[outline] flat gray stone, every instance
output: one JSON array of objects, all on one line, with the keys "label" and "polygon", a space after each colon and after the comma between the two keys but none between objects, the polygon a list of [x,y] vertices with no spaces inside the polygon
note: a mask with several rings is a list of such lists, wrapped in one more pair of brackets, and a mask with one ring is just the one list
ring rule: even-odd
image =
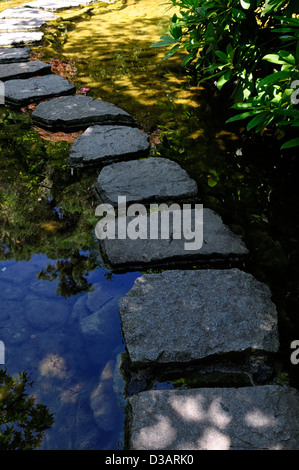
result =
[{"label": "flat gray stone", "polygon": [[206,358],[210,356],[246,351],[277,352],[279,347],[276,306],[271,302],[271,293],[268,287],[257,280],[251,275],[237,269],[217,270],[205,269],[201,270],[177,270],[154,274],[147,274],[137,278],[132,289],[119,302],[121,323],[126,346],[132,365],[154,365],[158,363],[185,363]]},{"label": "flat gray stone", "polygon": [[126,196],[128,203],[139,202],[138,203],[167,201],[180,198],[188,198],[197,195],[197,185],[195,181],[189,177],[188,173],[177,163],[168,159],[162,158],[150,158],[146,159],[115,163],[103,168],[98,177],[96,183],[96,188],[102,200],[117,207],[119,196]]},{"label": "flat gray stone", "polygon": [[155,390],[139,393],[129,399],[130,410],[129,415],[129,450],[136,450],[299,450],[299,392],[293,388],[282,387],[273,385],[238,388],[206,388],[187,390]]},{"label": "flat gray stone", "polygon": [[70,8],[84,6],[93,3],[98,0],[58,0],[60,1],[54,0],[35,0],[30,2],[22,4],[21,6],[24,7],[33,8],[52,11],[59,11]]},{"label": "flat gray stone", "polygon": [[[151,214],[146,215],[147,235],[146,239],[140,238],[132,239],[128,237],[124,239],[118,238],[118,218],[116,221],[115,239],[107,238],[99,240],[103,258],[112,270],[116,271],[146,269],[150,267],[162,267],[180,264],[180,266],[194,264],[209,260],[211,262],[218,260],[230,260],[243,259],[249,253],[240,236],[233,233],[227,226],[223,224],[221,217],[211,210],[203,208],[203,245],[197,248],[197,240],[200,240],[198,229],[194,230],[195,234],[191,243],[196,242],[193,246],[187,244],[191,241],[184,236],[183,227],[181,231],[182,239],[175,239],[173,231],[172,213],[170,211],[169,224],[169,237],[162,239],[161,230],[161,225],[159,222],[157,239],[150,239]],[[196,214],[195,210],[191,210],[191,214],[193,227],[195,222]],[[132,221],[134,221],[134,217],[127,217],[127,228]]]},{"label": "flat gray stone", "polygon": [[0,18],[6,19],[17,18],[35,19],[37,18],[42,19],[46,21],[48,20],[52,20],[56,19],[56,15],[54,13],[45,11],[38,9],[19,7],[15,7],[17,8],[11,8],[7,9],[0,13]]},{"label": "flat gray stone", "polygon": [[39,31],[38,32],[34,31],[30,32],[10,32],[0,33],[0,46],[12,46],[26,44],[34,44],[39,43],[41,42],[43,37],[43,33]]},{"label": "flat gray stone", "polygon": [[114,161],[129,160],[136,158],[145,157],[149,155],[150,145],[148,135],[138,129],[127,126],[116,126],[106,125],[100,126],[96,125],[88,128],[82,135],[78,137],[72,146],[70,153],[69,162],[70,166],[85,166],[97,164],[106,164]]},{"label": "flat gray stone", "polygon": [[28,47],[21,47],[19,48],[6,48],[0,49],[0,64],[9,63],[22,62],[26,62],[28,61],[30,57],[31,49]]},{"label": "flat gray stone", "polygon": [[67,80],[60,76],[55,74],[36,77],[26,79],[10,80],[5,84],[5,99],[8,104],[19,106],[24,106],[30,103],[37,102],[42,100],[64,95],[70,94],[75,92],[75,86]]},{"label": "flat gray stone", "polygon": [[39,104],[32,114],[32,118],[35,125],[50,130],[58,130],[68,132],[73,132],[77,130],[85,129],[90,126],[98,124],[104,125],[109,124],[134,125],[134,119],[125,111],[115,106],[114,104],[99,100],[83,95],[77,95],[70,97],[64,97],[57,100]]},{"label": "flat gray stone", "polygon": [[38,60],[33,61],[25,62],[18,63],[8,64],[0,64],[0,80],[3,81],[22,78],[29,78],[38,75],[43,75],[51,73],[51,65]]},{"label": "flat gray stone", "polygon": [[0,20],[0,31],[18,31],[37,30],[41,28],[45,23],[46,22],[42,19],[38,18],[26,19],[17,18],[15,19],[6,19]]}]

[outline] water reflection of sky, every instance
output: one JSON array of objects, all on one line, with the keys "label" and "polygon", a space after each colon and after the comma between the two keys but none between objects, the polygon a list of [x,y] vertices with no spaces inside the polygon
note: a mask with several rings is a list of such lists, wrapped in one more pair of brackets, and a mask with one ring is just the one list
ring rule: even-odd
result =
[{"label": "water reflection of sky", "polygon": [[57,294],[61,280],[58,276],[50,281],[42,277],[37,273],[45,272],[49,266],[55,267],[58,260],[51,260],[44,255],[35,255],[28,261],[0,260],[0,339],[5,344],[5,365],[10,376],[26,370],[34,382],[31,392],[38,401],[46,404],[54,415],[55,421],[51,429],[47,431],[41,449],[116,449],[123,444],[122,436],[124,416],[123,390],[124,384],[118,368],[121,353],[125,352],[118,310],[118,300],[129,291],[139,273],[112,275],[100,266],[86,275],[89,290],[66,298]]}]

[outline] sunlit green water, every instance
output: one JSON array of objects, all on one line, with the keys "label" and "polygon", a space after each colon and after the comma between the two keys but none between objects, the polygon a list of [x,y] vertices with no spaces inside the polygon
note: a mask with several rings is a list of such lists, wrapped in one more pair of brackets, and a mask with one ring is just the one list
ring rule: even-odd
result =
[{"label": "sunlit green water", "polygon": [[[69,66],[72,79],[79,88],[87,86],[89,95],[115,103],[133,115],[141,128],[150,133],[153,153],[175,159],[197,180],[200,190],[200,200],[207,207],[215,209],[234,230],[242,235],[251,252],[250,261],[244,268],[271,287],[280,315],[281,353],[278,359],[276,379],[298,387],[297,370],[290,362],[290,343],[298,336],[298,217],[297,160],[291,152],[280,155],[277,137],[269,132],[261,138],[248,136],[239,129],[227,126],[225,122],[229,113],[226,100],[219,98],[211,86],[197,87],[192,76],[184,73],[179,66],[180,58],[162,63],[163,51],[148,48],[166,30],[168,13],[155,0],[141,0],[130,3],[117,2],[113,5],[100,4],[78,11],[68,11],[61,19],[45,29],[44,47],[34,49],[34,54],[47,60],[58,59]],[[8,371],[27,369],[36,382],[34,393],[56,411],[56,423],[45,439],[44,448],[116,448],[121,437],[123,422],[122,401],[113,388],[111,379],[118,354],[124,350],[117,311],[112,312],[113,337],[106,335],[106,353],[101,364],[92,364],[73,319],[79,302],[85,305],[89,295],[100,287],[118,298],[128,291],[138,273],[115,276],[102,265],[94,233],[96,200],[92,188],[96,175],[93,171],[71,171],[67,163],[70,143],[41,140],[26,115],[1,107],[1,168],[0,181],[1,255],[0,268],[1,296],[0,338],[6,345]],[[46,330],[39,330],[27,322],[27,313],[37,299],[46,300],[64,311],[70,323],[53,325]],[[89,403],[93,390],[102,390],[103,422],[110,430],[106,433],[95,425]],[[85,442],[79,431],[81,423],[88,423]],[[184,376],[176,385],[189,383]]]}]

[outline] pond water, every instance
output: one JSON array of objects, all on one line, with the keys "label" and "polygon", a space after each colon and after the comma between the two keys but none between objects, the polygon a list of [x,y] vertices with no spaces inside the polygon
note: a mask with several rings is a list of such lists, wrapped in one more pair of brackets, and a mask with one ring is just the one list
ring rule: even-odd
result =
[{"label": "pond water", "polygon": [[[31,128],[30,109],[18,112],[2,107],[0,111],[0,225],[0,339],[5,345],[5,364],[10,375],[25,369],[34,381],[32,393],[54,413],[54,424],[45,436],[41,449],[115,449],[123,447],[124,402],[123,398],[124,382],[118,371],[120,354],[125,352],[116,301],[129,290],[140,273],[113,274],[102,262],[97,241],[94,235],[96,198],[92,187],[97,175],[95,171],[70,170],[67,164],[69,148],[76,135],[54,134]],[[200,185],[200,202],[220,213],[227,224],[244,238],[251,253],[249,262],[244,268],[269,285],[280,315],[281,351],[276,360],[276,383],[289,384],[298,387],[297,370],[290,362],[290,343],[298,337],[298,258],[298,186],[296,180],[298,163],[293,152],[279,153],[279,136],[267,131],[262,137],[247,135],[242,128],[228,126],[224,123],[229,114],[225,99],[221,99],[209,85],[198,87],[191,73],[186,75],[180,68],[180,56],[161,63],[164,51],[149,48],[167,28],[167,18],[172,14],[154,0],[133,0],[106,4],[100,3],[86,9],[69,11],[45,30],[44,46],[33,49],[34,57],[51,60],[59,72],[70,78],[79,89],[88,88],[88,95],[112,102],[132,114],[141,128],[151,135],[152,153],[177,160]],[[100,354],[96,358],[84,340],[79,315],[95,315],[99,306],[106,304],[107,308],[98,341]],[[20,1],[0,3],[0,9],[18,5]],[[183,373],[177,386],[188,386],[188,379]],[[156,383],[155,387],[176,386]]]}]

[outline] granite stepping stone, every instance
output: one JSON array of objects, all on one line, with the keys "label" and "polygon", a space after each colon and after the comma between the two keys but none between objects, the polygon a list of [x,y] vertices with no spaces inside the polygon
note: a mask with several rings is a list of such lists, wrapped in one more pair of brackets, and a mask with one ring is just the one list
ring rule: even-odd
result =
[{"label": "granite stepping stone", "polygon": [[59,11],[70,8],[75,7],[84,6],[93,3],[98,0],[58,0],[60,1],[54,0],[36,0],[20,5],[23,7],[33,8],[52,11]]},{"label": "granite stepping stone", "polygon": [[26,19],[16,18],[18,19],[10,19],[0,20],[0,31],[11,31],[9,32],[16,31],[37,30],[41,28],[45,23],[46,22],[42,19],[38,18]]},{"label": "granite stepping stone", "polygon": [[[96,234],[100,240],[99,244],[103,259],[110,269],[116,272],[163,267],[188,266],[199,263],[234,262],[247,259],[248,251],[240,236],[233,233],[223,222],[220,216],[208,208],[203,208],[202,213],[203,225],[198,224],[197,228],[193,230],[194,234],[192,237],[184,235],[184,226],[181,230],[181,238],[177,239],[173,229],[176,213],[169,211],[169,235],[162,239],[161,222],[158,223],[158,233],[156,239],[151,238],[151,214],[149,213],[145,216],[146,234],[138,238],[138,229],[136,230],[137,238],[133,239],[128,236],[124,238],[119,237],[119,219],[115,217],[115,239],[109,238],[103,238],[98,235],[96,225]],[[195,222],[199,220],[197,209],[191,209],[191,225],[195,228]],[[130,225],[136,218],[127,216],[126,221],[126,234]],[[200,231],[203,227],[203,244]]]},{"label": "granite stepping stone", "polygon": [[133,367],[149,365],[183,363],[205,359],[209,357],[221,356],[227,353],[241,353],[245,351],[253,351],[273,353],[278,351],[279,345],[276,308],[271,299],[271,293],[268,287],[249,274],[235,268],[223,270],[176,270],[144,275],[136,279],[133,287],[119,302],[120,316],[126,347]]},{"label": "granite stepping stone", "polygon": [[43,37],[43,33],[39,31],[33,31],[31,32],[10,32],[0,33],[0,46],[15,46],[25,44],[36,44],[41,42]]},{"label": "granite stepping stone", "polygon": [[140,203],[169,201],[180,198],[188,198],[197,195],[197,185],[195,181],[189,177],[188,173],[177,163],[168,159],[162,158],[150,158],[125,162],[114,163],[102,169],[96,181],[96,188],[102,200],[114,206],[118,205],[118,196],[126,196],[128,203],[138,202]]},{"label": "granite stepping stone", "polygon": [[6,48],[0,49],[0,64],[4,64],[19,62],[25,62],[29,61],[31,50],[29,47],[22,47],[18,48]]},{"label": "granite stepping stone", "polygon": [[34,61],[9,64],[0,64],[0,80],[5,81],[13,79],[26,78],[32,77],[38,75],[43,75],[51,73],[51,65],[38,60]]},{"label": "granite stepping stone", "polygon": [[46,21],[51,20],[53,20],[57,18],[55,14],[51,12],[30,8],[17,7],[15,8],[11,8],[7,9],[0,13],[0,18],[3,19],[19,18],[34,19],[38,18]]},{"label": "granite stepping stone", "polygon": [[84,129],[90,126],[100,124],[117,124],[135,126],[134,119],[125,111],[110,103],[96,99],[83,95],[76,95],[71,97],[65,97],[52,101],[39,104],[32,114],[32,119],[34,124],[47,130],[55,131],[56,130],[67,132],[72,132]]},{"label": "granite stepping stone", "polygon": [[34,77],[26,79],[9,80],[5,84],[5,99],[7,103],[17,106],[24,106],[28,104],[55,97],[68,94],[75,93],[75,86],[64,78],[55,74],[38,77]]},{"label": "granite stepping stone", "polygon": [[299,450],[299,393],[295,388],[272,385],[264,386],[233,388],[206,388],[183,390],[154,390],[142,392],[128,399],[129,408],[127,417],[128,445],[129,450],[222,450]]},{"label": "granite stepping stone", "polygon": [[114,161],[127,160],[148,156],[150,148],[149,138],[147,134],[138,129],[127,126],[113,126],[109,125],[97,126],[99,125],[90,127],[80,136],[76,140],[72,146],[70,153],[69,162],[70,166],[86,166],[96,164],[106,164]]}]

